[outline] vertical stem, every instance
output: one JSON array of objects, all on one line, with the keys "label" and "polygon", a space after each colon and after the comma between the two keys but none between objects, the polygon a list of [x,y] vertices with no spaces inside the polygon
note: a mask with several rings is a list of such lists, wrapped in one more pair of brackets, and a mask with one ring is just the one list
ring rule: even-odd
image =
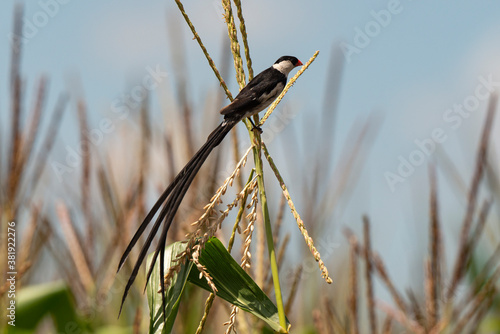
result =
[{"label": "vertical stem", "polygon": [[266,238],[268,249],[269,258],[273,280],[280,325],[286,333],[288,333],[281,289],[279,279],[278,266],[274,246],[273,237],[267,200],[264,183],[263,166],[261,156],[261,141],[260,134],[255,134],[254,131],[249,131],[251,138],[256,144],[253,149],[256,173],[257,175],[257,181],[265,226],[266,232]]}]

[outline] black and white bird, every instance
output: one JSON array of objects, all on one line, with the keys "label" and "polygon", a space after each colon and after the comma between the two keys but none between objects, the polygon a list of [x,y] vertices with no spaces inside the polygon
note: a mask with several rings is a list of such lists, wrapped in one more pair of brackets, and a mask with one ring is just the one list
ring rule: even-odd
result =
[{"label": "black and white bird", "polygon": [[206,142],[195,154],[161,195],[143,221],[129,243],[120,260],[118,270],[119,271],[133,248],[157,212],[161,210],[140,252],[124,291],[120,309],[120,313],[128,292],[136,277],[150,246],[163,222],[162,232],[147,274],[146,285],[149,280],[156,260],[160,255],[160,276],[164,276],[163,264],[167,233],[182,200],[195,176],[213,149],[218,146],[231,129],[240,121],[258,113],[268,107],[279,95],[286,85],[288,74],[296,67],[302,65],[301,61],[292,56],[282,56],[273,65],[257,75],[244,87],[229,105],[219,111],[225,117],[221,124],[209,135]]}]

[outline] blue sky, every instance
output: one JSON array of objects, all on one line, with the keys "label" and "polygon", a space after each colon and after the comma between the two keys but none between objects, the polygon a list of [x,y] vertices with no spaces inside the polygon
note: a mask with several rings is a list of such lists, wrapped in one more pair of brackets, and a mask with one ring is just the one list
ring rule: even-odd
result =
[{"label": "blue sky", "polygon": [[[456,163],[467,183],[473,166],[473,160],[486,105],[483,100],[456,130],[443,117],[449,108],[473,95],[481,77],[500,81],[500,20],[500,3],[491,1],[358,1],[257,1],[243,2],[254,70],[258,72],[267,67],[282,54],[293,54],[304,62],[317,50],[321,50],[318,58],[294,86],[286,100],[301,105],[300,114],[293,122],[303,122],[318,115],[325,92],[324,87],[327,76],[336,74],[327,72],[332,50],[338,51],[342,42],[356,46],[356,33],[378,26],[378,30],[371,31],[368,45],[359,49],[345,65],[336,128],[336,153],[345,145],[352,125],[374,113],[381,115],[382,123],[361,176],[364,185],[353,190],[354,201],[345,208],[340,220],[342,225],[360,226],[362,212],[369,214],[374,222],[373,234],[376,240],[386,240],[389,232],[397,237],[380,245],[379,250],[384,254],[391,254],[415,242],[414,233],[424,233],[427,220],[427,162],[435,158],[433,154],[406,179],[391,191],[385,176],[386,171],[396,173],[401,156],[407,159],[418,148],[415,143],[431,137],[436,128],[442,129],[446,138],[440,146]],[[50,76],[49,109],[53,106],[60,92],[66,90],[84,95],[92,114],[91,125],[108,112],[112,101],[134,81],[144,75],[146,67],[160,65],[168,72],[172,72],[172,52],[168,30],[176,20],[182,28],[178,30],[187,51],[188,85],[195,100],[202,101],[204,94],[218,88],[217,83],[202,54],[182,20],[174,1],[74,1],[39,0],[25,3],[26,26],[37,27],[24,46],[22,70],[25,76],[28,96],[32,95],[35,81],[42,73]],[[185,7],[215,61],[221,58],[221,40],[227,36],[218,1],[185,1]],[[0,13],[0,79],[0,107],[2,124],[8,109],[9,40],[14,1],[2,1]],[[462,214],[464,199],[441,176],[443,213],[453,234]],[[61,140],[71,141],[74,122],[66,119],[67,129],[62,133]],[[382,26],[375,18],[391,8],[396,9]],[[408,259],[396,257],[393,264],[404,266]],[[233,79],[230,85],[233,92],[238,91]],[[81,84],[74,86],[74,77],[80,79]],[[494,130],[494,142],[499,139]]]}]

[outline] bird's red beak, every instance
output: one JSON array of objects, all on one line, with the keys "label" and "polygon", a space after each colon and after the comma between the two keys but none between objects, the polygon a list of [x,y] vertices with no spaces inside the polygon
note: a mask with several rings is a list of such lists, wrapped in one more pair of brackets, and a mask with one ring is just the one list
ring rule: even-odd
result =
[{"label": "bird's red beak", "polygon": [[299,60],[298,61],[296,65],[296,66],[300,66],[304,64]]}]

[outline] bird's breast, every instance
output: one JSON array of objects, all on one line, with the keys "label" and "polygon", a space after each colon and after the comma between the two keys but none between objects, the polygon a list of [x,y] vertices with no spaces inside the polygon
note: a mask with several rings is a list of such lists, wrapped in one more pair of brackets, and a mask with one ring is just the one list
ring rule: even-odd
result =
[{"label": "bird's breast", "polygon": [[258,105],[256,107],[246,111],[245,116],[246,117],[248,117],[256,114],[267,108],[279,95],[282,91],[284,87],[284,85],[280,83],[277,86],[270,91],[261,95],[258,99],[259,101]]},{"label": "bird's breast", "polygon": [[284,88],[284,85],[280,82],[270,91],[265,93],[262,96],[262,101],[271,100],[271,102],[276,98],[277,98]]}]

